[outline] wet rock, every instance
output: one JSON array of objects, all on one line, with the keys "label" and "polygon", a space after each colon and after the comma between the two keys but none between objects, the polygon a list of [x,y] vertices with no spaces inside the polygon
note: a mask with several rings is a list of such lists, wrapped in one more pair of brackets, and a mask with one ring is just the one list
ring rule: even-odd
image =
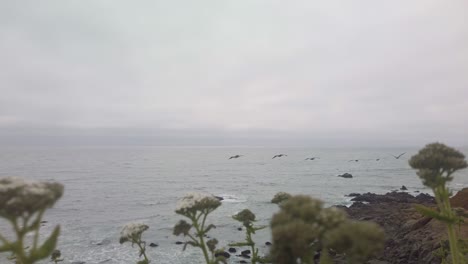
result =
[{"label": "wet rock", "polygon": [[244,260],[240,260],[239,263],[248,263],[248,262]]},{"label": "wet rock", "polygon": [[268,241],[264,243],[266,244],[265,245],[269,246],[273,244],[272,243]]},{"label": "wet rock", "polygon": [[345,173],[341,175],[338,175],[338,177],[347,178],[353,178],[353,176],[352,175],[348,173]]},{"label": "wet rock", "polygon": [[245,250],[240,253],[243,255],[250,255],[251,253],[251,251],[249,250]]},{"label": "wet rock", "polygon": [[230,248],[227,250],[231,253],[235,253],[238,251],[236,249],[231,247],[232,248]]},{"label": "wet rock", "polygon": [[225,200],[224,199],[223,197],[219,196],[213,196],[216,198],[221,201]]},{"label": "wet rock", "polygon": [[242,231],[243,229],[240,227],[237,228],[238,231]]},{"label": "wet rock", "polygon": [[221,252],[215,253],[215,257],[217,257],[221,256],[227,259],[228,258],[230,258],[230,254],[229,253],[224,251],[225,252]]},{"label": "wet rock", "polygon": [[74,262],[70,263],[72,264],[84,264],[87,262],[81,261],[76,261]]},{"label": "wet rock", "polygon": [[349,197],[356,197],[362,195],[359,193],[351,193],[345,196]]},{"label": "wet rock", "polygon": [[403,191],[408,190],[406,186],[405,185],[401,185],[403,186],[399,189]]},{"label": "wet rock", "polygon": [[150,243],[149,246],[152,247],[158,247],[159,245],[155,243]]},{"label": "wet rock", "polygon": [[179,245],[184,244],[184,243],[180,241],[176,241],[178,242],[175,242],[175,244]]}]

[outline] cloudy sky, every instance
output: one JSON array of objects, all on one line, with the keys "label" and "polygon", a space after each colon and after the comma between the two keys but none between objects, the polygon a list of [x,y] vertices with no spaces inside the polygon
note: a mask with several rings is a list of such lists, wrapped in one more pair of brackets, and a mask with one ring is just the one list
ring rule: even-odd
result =
[{"label": "cloudy sky", "polygon": [[2,1],[0,7],[0,144],[111,144],[166,145],[221,145],[392,146],[418,145],[437,140],[461,146],[468,145],[468,3],[464,0],[322,1],[247,0],[243,1],[125,1],[103,0]]}]

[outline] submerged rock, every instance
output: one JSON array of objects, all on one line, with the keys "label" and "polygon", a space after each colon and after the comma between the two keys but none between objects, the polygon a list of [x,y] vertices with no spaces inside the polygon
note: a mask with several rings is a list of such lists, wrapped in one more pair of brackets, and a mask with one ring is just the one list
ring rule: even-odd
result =
[{"label": "submerged rock", "polygon": [[405,191],[403,190],[408,190],[406,186],[405,185],[401,185],[403,186],[399,189],[401,190]]},{"label": "submerged rock", "polygon": [[347,178],[353,178],[353,176],[349,173],[345,173],[341,175],[338,175],[338,177]]}]

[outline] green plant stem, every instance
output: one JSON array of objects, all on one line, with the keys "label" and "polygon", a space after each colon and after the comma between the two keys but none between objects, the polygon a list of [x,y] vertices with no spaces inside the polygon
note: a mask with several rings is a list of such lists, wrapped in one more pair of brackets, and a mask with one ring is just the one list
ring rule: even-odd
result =
[{"label": "green plant stem", "polygon": [[137,241],[136,243],[140,249],[140,251],[143,255],[145,260],[147,263],[149,262],[145,252],[145,248],[140,244],[142,244],[141,240]]},{"label": "green plant stem", "polygon": [[[449,193],[448,189],[444,186],[439,186],[434,189],[435,196],[441,213],[442,214],[452,219],[455,217],[451,208],[449,197]],[[451,254],[452,264],[461,264],[460,255],[458,247],[458,241],[456,233],[452,222],[446,222],[448,236]]]},{"label": "green plant stem", "polygon": [[192,217],[192,219],[193,225],[196,231],[200,241],[199,242],[200,245],[199,245],[202,250],[204,256],[207,264],[210,264],[211,262],[209,258],[207,249],[206,248],[205,243],[203,238],[204,232],[203,227],[204,229],[204,223],[206,219],[207,215],[206,213],[202,222],[202,226],[199,226],[198,222],[196,217]]}]

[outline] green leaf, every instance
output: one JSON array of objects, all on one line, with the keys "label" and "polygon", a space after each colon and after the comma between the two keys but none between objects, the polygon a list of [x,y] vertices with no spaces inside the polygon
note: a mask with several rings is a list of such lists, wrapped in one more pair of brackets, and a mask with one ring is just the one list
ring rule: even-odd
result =
[{"label": "green leaf", "polygon": [[56,226],[50,237],[37,249],[32,250],[30,257],[30,259],[34,262],[48,257],[52,253],[56,246],[58,237],[60,233],[60,226]]},{"label": "green leaf", "polygon": [[456,219],[452,217],[445,216],[438,212],[428,207],[421,205],[414,205],[414,207],[417,211],[425,216],[431,217],[437,219],[437,220],[449,223],[455,223],[456,221]]}]

